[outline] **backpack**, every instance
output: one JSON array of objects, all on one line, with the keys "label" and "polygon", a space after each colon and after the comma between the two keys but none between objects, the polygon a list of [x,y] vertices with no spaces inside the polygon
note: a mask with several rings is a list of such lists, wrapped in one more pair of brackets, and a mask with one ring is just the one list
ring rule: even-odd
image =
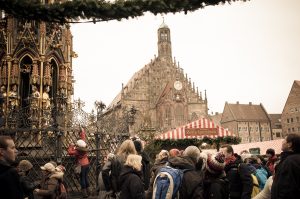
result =
[{"label": "backpack", "polygon": [[69,198],[67,196],[67,194],[68,196],[67,191],[63,182],[59,182],[58,187],[58,193],[56,199],[65,199]]},{"label": "backpack", "polygon": [[260,190],[258,180],[255,174],[251,174],[253,185],[251,196],[251,198],[252,198],[259,194]]},{"label": "backpack", "polygon": [[[249,165],[242,163],[244,165],[245,165],[251,174],[250,173],[252,180],[253,187],[252,185],[251,199],[252,198],[254,197],[261,191],[259,187],[259,183],[254,171],[255,168],[251,165]],[[237,171],[239,175],[241,175],[240,172],[240,165],[242,164],[239,164],[238,165]]]},{"label": "backpack", "polygon": [[116,157],[114,157],[111,161],[111,171],[110,175],[111,187],[114,193],[116,193],[120,192],[121,185],[120,182],[120,175],[122,168],[122,164],[120,160]]},{"label": "backpack", "polygon": [[153,185],[153,192],[152,199],[173,199],[177,197],[179,188],[180,188],[182,181],[184,172],[188,170],[186,170],[176,169],[169,166],[163,166],[159,171],[155,178]]},{"label": "backpack", "polygon": [[254,173],[257,178],[259,185],[260,190],[262,190],[264,187],[267,180],[268,173],[262,166],[261,168],[257,168],[255,172],[256,173]]}]

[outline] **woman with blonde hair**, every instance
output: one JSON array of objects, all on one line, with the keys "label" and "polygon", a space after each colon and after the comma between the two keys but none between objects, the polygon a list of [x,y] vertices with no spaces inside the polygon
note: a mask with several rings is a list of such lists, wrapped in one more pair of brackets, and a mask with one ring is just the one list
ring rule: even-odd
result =
[{"label": "woman with blonde hair", "polygon": [[128,155],[131,154],[137,154],[137,152],[135,148],[134,142],[133,141],[128,139],[129,140],[125,140],[120,146],[117,151],[117,155],[124,163],[126,160]]},{"label": "woman with blonde hair", "polygon": [[102,177],[106,192],[112,191],[113,193],[112,195],[117,198],[119,194],[121,186],[120,183],[120,175],[122,168],[124,165],[128,155],[133,154],[137,154],[134,144],[132,140],[127,140],[123,141],[119,148],[118,148],[116,156],[111,159],[109,163],[104,166],[102,172]]},{"label": "woman with blonde hair", "polygon": [[142,159],[141,155],[129,154],[126,161],[121,173],[120,177],[121,189],[120,195],[120,199],[129,199],[127,198],[134,199],[144,199],[145,197],[143,182],[141,177],[142,173],[141,171],[142,165]]}]

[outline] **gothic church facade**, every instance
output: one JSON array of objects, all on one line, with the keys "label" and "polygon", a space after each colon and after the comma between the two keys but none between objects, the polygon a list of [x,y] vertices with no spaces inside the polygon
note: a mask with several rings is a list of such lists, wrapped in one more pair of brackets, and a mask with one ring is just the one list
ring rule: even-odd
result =
[{"label": "gothic church facade", "polygon": [[166,131],[200,118],[199,117],[208,117],[208,110],[206,92],[202,95],[191,81],[183,71],[172,57],[171,35],[169,27],[163,22],[157,31],[158,41],[158,55],[140,70],[136,72],[126,85],[122,85],[122,89],[109,106],[105,114],[107,118],[113,114],[115,118],[124,115],[124,110],[129,110],[133,105],[136,110],[134,121],[130,127],[130,134],[145,133],[149,131],[160,132]]}]

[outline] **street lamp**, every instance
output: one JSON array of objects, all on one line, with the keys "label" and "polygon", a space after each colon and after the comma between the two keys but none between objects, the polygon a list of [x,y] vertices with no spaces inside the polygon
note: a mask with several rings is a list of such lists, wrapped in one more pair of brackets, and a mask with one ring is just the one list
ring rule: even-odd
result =
[{"label": "street lamp", "polygon": [[[96,131],[95,135],[96,143],[96,170],[97,176],[100,172],[100,144],[101,134],[105,133],[103,131],[103,130],[101,122],[102,122],[102,117],[103,111],[106,107],[106,105],[101,101],[95,101],[94,106],[95,104],[96,114]],[[101,132],[99,132],[99,128],[101,128]],[[98,185],[98,180],[97,182],[97,187]]]}]

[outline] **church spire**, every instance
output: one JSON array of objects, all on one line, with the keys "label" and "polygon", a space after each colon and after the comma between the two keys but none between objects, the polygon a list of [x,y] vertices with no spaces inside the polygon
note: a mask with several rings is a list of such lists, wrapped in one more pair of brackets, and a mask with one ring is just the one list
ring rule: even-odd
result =
[{"label": "church spire", "polygon": [[158,30],[158,57],[161,58],[166,58],[171,60],[172,62],[171,42],[170,31],[169,27],[165,24],[164,19],[163,18],[163,21]]}]

